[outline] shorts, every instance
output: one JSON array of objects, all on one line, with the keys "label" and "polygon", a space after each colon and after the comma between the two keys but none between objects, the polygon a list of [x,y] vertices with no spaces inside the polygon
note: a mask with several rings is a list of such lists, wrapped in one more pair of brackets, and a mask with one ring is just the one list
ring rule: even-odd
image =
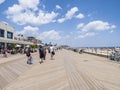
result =
[{"label": "shorts", "polygon": [[40,54],[40,59],[44,58],[44,54]]}]

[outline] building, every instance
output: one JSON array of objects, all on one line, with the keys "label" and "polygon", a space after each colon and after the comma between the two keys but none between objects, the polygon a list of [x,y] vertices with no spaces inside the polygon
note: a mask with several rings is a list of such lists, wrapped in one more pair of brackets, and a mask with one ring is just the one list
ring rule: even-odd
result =
[{"label": "building", "polygon": [[0,22],[0,46],[3,48],[7,46],[7,44],[12,42],[13,41],[13,37],[15,36],[13,36],[14,30],[14,28],[10,26],[6,23]]},{"label": "building", "polygon": [[27,40],[31,42],[33,42],[33,44],[38,46],[42,44],[43,44],[41,40],[37,39],[36,38],[31,36],[32,37],[27,37]]},{"label": "building", "polygon": [[10,47],[11,43],[22,45],[25,45],[23,46],[28,45],[34,44],[32,43],[34,42],[29,42],[25,40],[21,40],[15,39],[14,34],[14,28],[6,23],[2,22],[0,22],[0,48]]}]

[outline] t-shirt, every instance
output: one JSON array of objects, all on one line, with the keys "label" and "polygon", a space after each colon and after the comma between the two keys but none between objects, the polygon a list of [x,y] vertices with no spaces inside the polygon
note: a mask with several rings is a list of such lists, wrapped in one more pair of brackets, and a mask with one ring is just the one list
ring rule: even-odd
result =
[{"label": "t-shirt", "polygon": [[44,54],[44,48],[39,48],[39,52],[40,54]]},{"label": "t-shirt", "polygon": [[54,52],[54,47],[52,45],[50,48],[50,52]]},{"label": "t-shirt", "polygon": [[29,58],[30,54],[30,50],[28,49],[26,52],[26,56],[28,56]]}]

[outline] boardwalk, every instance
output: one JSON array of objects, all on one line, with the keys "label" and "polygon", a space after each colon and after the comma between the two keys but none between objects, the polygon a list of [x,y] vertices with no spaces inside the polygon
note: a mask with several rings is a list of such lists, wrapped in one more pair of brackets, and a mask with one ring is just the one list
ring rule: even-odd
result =
[{"label": "boardwalk", "polygon": [[[5,85],[4,86],[3,90],[120,90],[120,64],[111,61],[105,58],[91,55],[85,54],[80,54],[70,51],[65,50],[61,50],[61,51],[56,52],[55,58],[54,60],[50,60],[50,56],[48,53],[47,58],[43,64],[39,64],[39,60],[38,53],[33,55],[34,59],[35,57],[35,61],[34,65],[29,65],[25,64],[25,59],[21,60],[15,60],[11,62],[1,64],[0,71],[1,72],[4,71],[4,68],[9,68],[10,66],[11,68],[10,63],[14,65],[19,62],[24,67],[20,70],[19,68],[15,68],[13,69],[16,70],[16,75],[18,75],[18,77],[14,80],[7,80],[11,82],[7,82],[8,81],[1,83],[1,87],[3,83],[10,83]],[[0,77],[2,77],[5,75],[1,76],[1,73],[0,73]],[[2,79],[4,78],[0,78],[0,81]],[[18,66],[19,67],[20,66],[18,63]],[[16,67],[17,67],[17,66],[13,66]],[[26,69],[23,68],[25,67]]]}]

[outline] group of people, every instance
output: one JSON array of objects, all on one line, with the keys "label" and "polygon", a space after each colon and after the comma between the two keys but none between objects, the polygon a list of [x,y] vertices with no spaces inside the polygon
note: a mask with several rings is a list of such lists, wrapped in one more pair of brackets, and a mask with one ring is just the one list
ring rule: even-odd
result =
[{"label": "group of people", "polygon": [[40,64],[44,62],[42,61],[46,59],[46,53],[47,51],[46,50],[48,49],[48,52],[51,54],[51,59],[53,59],[53,57],[55,54],[55,48],[51,45],[50,47],[46,49],[46,48],[45,48],[41,45],[40,44],[39,50],[40,62]]},{"label": "group of people", "polygon": [[[46,54],[48,49],[48,53],[50,53],[51,57],[52,60],[53,58],[53,57],[55,54],[55,50],[54,46],[51,45],[49,48],[44,48],[41,44],[39,47],[39,54],[40,60],[40,64],[44,62],[42,61],[46,59]],[[28,58],[27,62],[28,64],[32,64],[33,62],[33,57],[32,59],[30,48],[28,48],[27,52],[26,50],[26,55]]]},{"label": "group of people", "polygon": [[3,55],[3,57],[7,57],[8,50],[6,46],[5,48],[0,51]]}]

